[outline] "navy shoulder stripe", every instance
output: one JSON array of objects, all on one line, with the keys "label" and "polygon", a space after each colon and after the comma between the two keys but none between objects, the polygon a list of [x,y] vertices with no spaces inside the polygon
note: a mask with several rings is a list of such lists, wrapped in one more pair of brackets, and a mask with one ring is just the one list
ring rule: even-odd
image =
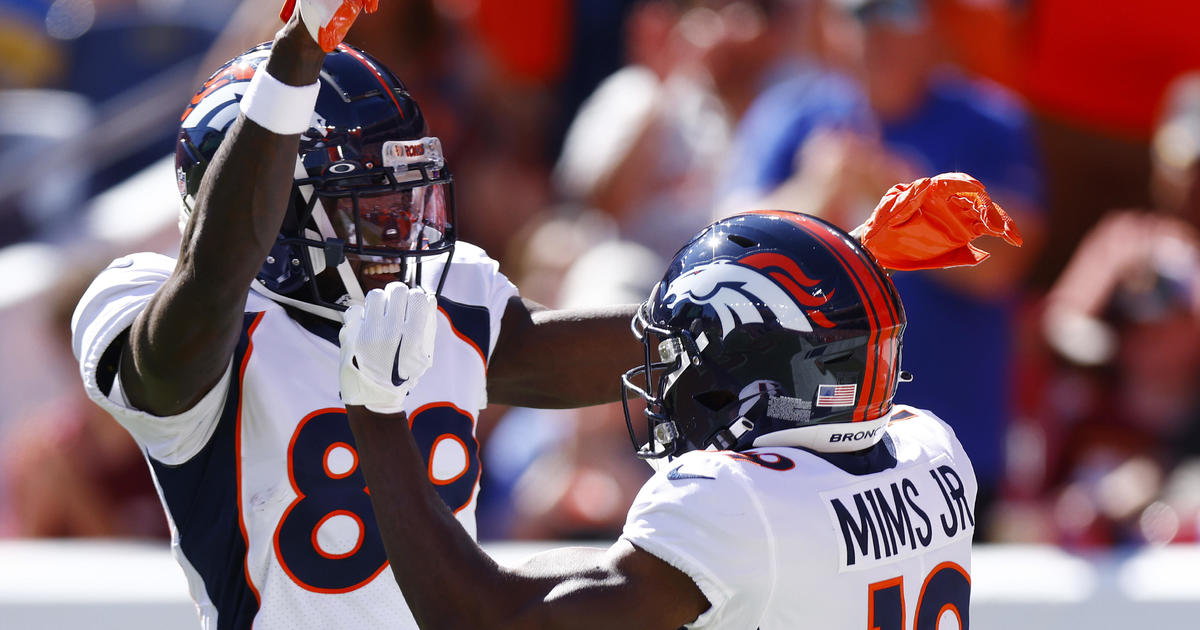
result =
[{"label": "navy shoulder stripe", "polygon": [[[160,485],[165,503],[178,530],[182,552],[201,578],[209,598],[218,611],[218,630],[249,629],[259,609],[259,599],[246,577],[247,544],[242,532],[239,517],[238,440],[238,418],[242,369],[235,369],[230,376],[231,382],[222,415],[210,440],[200,452],[183,464],[170,466],[151,458],[149,460]],[[263,313],[245,313],[242,333],[234,354],[235,366],[241,367],[252,349],[251,334]]]},{"label": "navy shoulder stripe", "polygon": [[473,347],[479,354],[485,365],[487,364],[487,353],[490,346],[490,318],[489,309],[483,306],[462,304],[440,295],[437,299],[439,309],[446,315],[456,336]]}]

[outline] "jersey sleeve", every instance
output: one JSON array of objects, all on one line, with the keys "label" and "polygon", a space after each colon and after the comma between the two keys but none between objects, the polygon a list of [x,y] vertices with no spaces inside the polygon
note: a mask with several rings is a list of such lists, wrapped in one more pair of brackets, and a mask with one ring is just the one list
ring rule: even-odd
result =
[{"label": "jersey sleeve", "polygon": [[498,339],[503,316],[509,300],[518,295],[517,287],[500,271],[498,262],[488,256],[480,247],[459,240],[455,246],[454,254],[442,295],[463,304],[484,306],[488,310],[489,332],[486,351],[488,362]]},{"label": "jersey sleeve", "polygon": [[126,332],[173,270],[175,260],[157,254],[141,253],[115,259],[89,286],[72,316],[72,344],[87,396],[121,423],[150,455],[167,464],[181,464],[201,449],[211,435],[220,416],[229,385],[229,366],[223,379],[191,409],[174,416],[155,416],[132,407],[125,398],[116,372],[119,349],[113,346]]},{"label": "jersey sleeve", "polygon": [[508,301],[513,297],[519,296],[517,288],[504,274],[500,272],[497,264],[494,274],[488,303],[491,329],[497,332],[489,339],[488,356],[489,363],[501,330],[501,322],[507,307]]},{"label": "jersey sleeve", "polygon": [[770,530],[766,527],[764,514],[738,471],[716,454],[690,453],[671,463],[643,486],[630,510],[621,537],[639,548],[656,556],[690,577],[709,601],[711,607],[686,627],[697,629],[736,627],[754,628],[761,617],[770,597],[776,574]]}]

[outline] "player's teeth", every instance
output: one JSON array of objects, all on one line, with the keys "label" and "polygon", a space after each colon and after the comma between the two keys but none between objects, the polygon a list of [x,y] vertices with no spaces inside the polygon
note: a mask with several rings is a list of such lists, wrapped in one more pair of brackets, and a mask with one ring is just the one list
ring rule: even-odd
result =
[{"label": "player's teeth", "polygon": [[394,263],[390,264],[373,264],[366,266],[365,273],[370,275],[390,273],[399,273],[401,270],[401,265]]}]

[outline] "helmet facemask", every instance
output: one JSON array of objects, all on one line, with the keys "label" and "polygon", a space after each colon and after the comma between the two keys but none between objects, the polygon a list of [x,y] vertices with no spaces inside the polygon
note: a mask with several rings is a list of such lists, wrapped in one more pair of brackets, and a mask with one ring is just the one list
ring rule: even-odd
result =
[{"label": "helmet facemask", "polygon": [[[344,44],[325,56],[319,93],[309,129],[302,134],[294,172],[293,193],[278,236],[253,282],[254,289],[275,301],[340,323],[342,310],[362,297],[365,290],[397,280],[440,293],[452,257],[455,229],[452,182],[438,138],[428,137],[428,127],[416,101],[393,73],[362,51]],[[270,54],[270,43],[251,49],[222,66],[199,89],[182,115],[176,154],[176,171],[184,216],[189,217],[205,171],[240,111],[239,102],[252,78]],[[424,257],[439,257],[441,275],[435,281],[421,277]]]},{"label": "helmet facemask", "polygon": [[[367,275],[378,278],[378,285],[397,280],[412,286],[422,285],[422,259],[452,252],[455,239],[452,177],[446,169],[438,138],[427,137],[410,141],[383,142],[384,166],[369,168],[349,160],[330,163],[323,176],[297,178],[294,198],[295,224],[304,225],[304,230],[283,229],[275,247],[305,253],[287,263],[307,265],[312,273],[302,275],[310,290],[302,299],[325,309],[341,310],[361,300],[365,289],[360,279]],[[324,292],[311,280],[332,267],[341,282],[321,282]],[[449,265],[444,264],[434,292],[440,294]]]},{"label": "helmet facemask", "polygon": [[[722,450],[739,448],[743,435],[754,426],[753,418],[760,416],[770,395],[778,393],[778,385],[767,381],[757,381],[748,386],[738,386],[731,373],[717,359],[720,350],[706,358],[706,351],[723,341],[710,342],[710,335],[653,324],[649,318],[651,307],[649,301],[640,307],[631,324],[634,335],[644,346],[644,364],[622,374],[622,397],[627,427],[637,455],[655,467],[657,461],[672,458],[691,450]],[[647,439],[641,444],[633,425],[629,396],[630,392],[646,401]]]},{"label": "helmet facemask", "polygon": [[[698,357],[699,351],[690,335],[654,325],[648,319],[650,303],[646,302],[640,307],[631,322],[631,329],[634,335],[644,346],[644,363],[622,374],[622,400],[627,428],[637,456],[651,463],[680,454],[686,450],[681,433],[672,417],[666,397],[679,376],[692,365],[693,357]],[[647,441],[642,445],[634,428],[630,408],[630,392],[646,401],[644,413],[647,420]]]}]

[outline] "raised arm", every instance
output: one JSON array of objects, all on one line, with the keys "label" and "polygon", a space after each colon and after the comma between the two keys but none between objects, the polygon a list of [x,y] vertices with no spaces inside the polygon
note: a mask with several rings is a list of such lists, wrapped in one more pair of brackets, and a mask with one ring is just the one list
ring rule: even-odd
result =
[{"label": "raised arm", "polygon": [[674,630],[696,619],[710,605],[690,577],[654,556],[622,540],[605,549],[564,548],[546,552],[515,568],[500,567],[471,539],[433,489],[403,413],[393,416],[377,414],[361,406],[348,406],[349,418],[377,521],[395,578],[421,629],[490,628],[590,629],[633,628]]},{"label": "raised arm", "polygon": [[532,301],[514,297],[508,303],[488,373],[488,399],[494,403],[543,408],[561,408],[585,406],[614,401],[620,397],[619,374],[643,362],[643,349],[630,332],[630,322],[637,307],[632,305],[585,309],[549,309]]},{"label": "raised arm", "polygon": [[561,550],[545,554],[518,569],[502,568],[484,553],[456,520],[434,489],[403,412],[405,396],[432,362],[436,301],[426,292],[394,283],[368,293],[363,306],[350,306],[340,336],[340,386],[376,517],[395,578],[421,628],[600,628],[626,627],[674,629],[693,620],[708,607],[708,602],[691,578],[654,556],[622,541],[607,550]]},{"label": "raised arm", "polygon": [[[197,195],[193,215],[184,234],[176,269],[133,323],[121,352],[120,375],[125,394],[135,407],[156,415],[171,415],[190,409],[220,379],[235,349],[249,286],[273,245],[289,201],[300,135],[277,135],[240,113],[208,166]],[[326,54],[307,33],[296,12],[276,37],[264,70],[287,86],[309,85],[316,81]]]}]

